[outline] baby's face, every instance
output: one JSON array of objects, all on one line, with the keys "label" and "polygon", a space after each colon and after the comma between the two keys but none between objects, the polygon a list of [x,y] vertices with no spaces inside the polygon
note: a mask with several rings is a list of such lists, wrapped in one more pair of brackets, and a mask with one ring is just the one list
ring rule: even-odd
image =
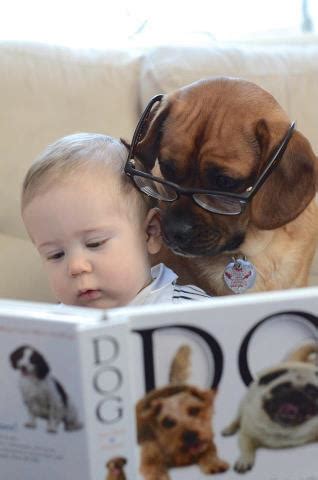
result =
[{"label": "baby's face", "polygon": [[28,232],[43,260],[51,287],[58,300],[65,304],[99,308],[109,308],[127,305],[141,289],[150,283],[150,267],[148,255],[148,236],[145,229],[144,220],[138,219],[138,215],[126,210],[136,208],[134,201],[132,206],[122,196],[115,173],[101,176],[87,171],[83,175],[77,175],[49,188],[45,193],[35,196],[23,211],[23,218]]}]

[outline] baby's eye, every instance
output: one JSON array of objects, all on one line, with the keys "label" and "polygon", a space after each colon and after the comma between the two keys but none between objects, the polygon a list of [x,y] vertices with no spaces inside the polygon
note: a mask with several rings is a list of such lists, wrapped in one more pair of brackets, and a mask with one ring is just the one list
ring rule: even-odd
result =
[{"label": "baby's eye", "polygon": [[47,260],[57,260],[61,259],[64,255],[64,252],[62,251],[60,251],[55,253],[47,255]]},{"label": "baby's eye", "polygon": [[104,239],[102,240],[95,241],[91,241],[87,243],[86,242],[86,246],[89,248],[97,248],[104,244],[107,241]]}]

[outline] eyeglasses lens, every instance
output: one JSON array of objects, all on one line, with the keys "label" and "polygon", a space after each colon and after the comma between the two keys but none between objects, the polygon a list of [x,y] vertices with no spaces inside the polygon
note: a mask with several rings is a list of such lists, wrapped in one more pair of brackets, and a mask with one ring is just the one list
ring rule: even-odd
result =
[{"label": "eyeglasses lens", "polygon": [[145,173],[150,173],[145,171],[143,166],[140,161],[135,161],[135,167],[136,173],[133,177],[134,182],[140,191],[141,191],[147,195],[157,199],[158,200],[171,202],[177,199],[177,195],[176,191],[172,188],[155,180],[138,175],[138,171]]},{"label": "eyeglasses lens", "polygon": [[212,195],[206,194],[194,194],[193,198],[197,204],[203,208],[212,212],[221,214],[230,215],[235,215],[240,214],[242,210],[242,206],[239,200],[234,199],[223,196]]}]

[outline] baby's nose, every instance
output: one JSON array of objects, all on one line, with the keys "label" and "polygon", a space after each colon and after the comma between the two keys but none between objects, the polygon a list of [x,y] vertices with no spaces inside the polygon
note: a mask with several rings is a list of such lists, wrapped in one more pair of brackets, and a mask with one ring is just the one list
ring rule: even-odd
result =
[{"label": "baby's nose", "polygon": [[75,254],[77,255],[72,255],[69,260],[68,268],[69,272],[69,275],[73,277],[79,275],[83,273],[89,273],[92,271],[92,267],[90,261],[82,254]]}]

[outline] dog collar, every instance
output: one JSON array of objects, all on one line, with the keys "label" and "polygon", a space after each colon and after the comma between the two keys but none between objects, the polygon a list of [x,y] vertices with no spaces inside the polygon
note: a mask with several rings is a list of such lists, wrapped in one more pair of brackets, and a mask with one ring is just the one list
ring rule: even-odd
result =
[{"label": "dog collar", "polygon": [[226,265],[223,276],[225,283],[231,291],[237,294],[243,293],[254,286],[256,279],[256,268],[251,262],[247,260],[246,256],[238,256],[233,256],[230,262]]}]

